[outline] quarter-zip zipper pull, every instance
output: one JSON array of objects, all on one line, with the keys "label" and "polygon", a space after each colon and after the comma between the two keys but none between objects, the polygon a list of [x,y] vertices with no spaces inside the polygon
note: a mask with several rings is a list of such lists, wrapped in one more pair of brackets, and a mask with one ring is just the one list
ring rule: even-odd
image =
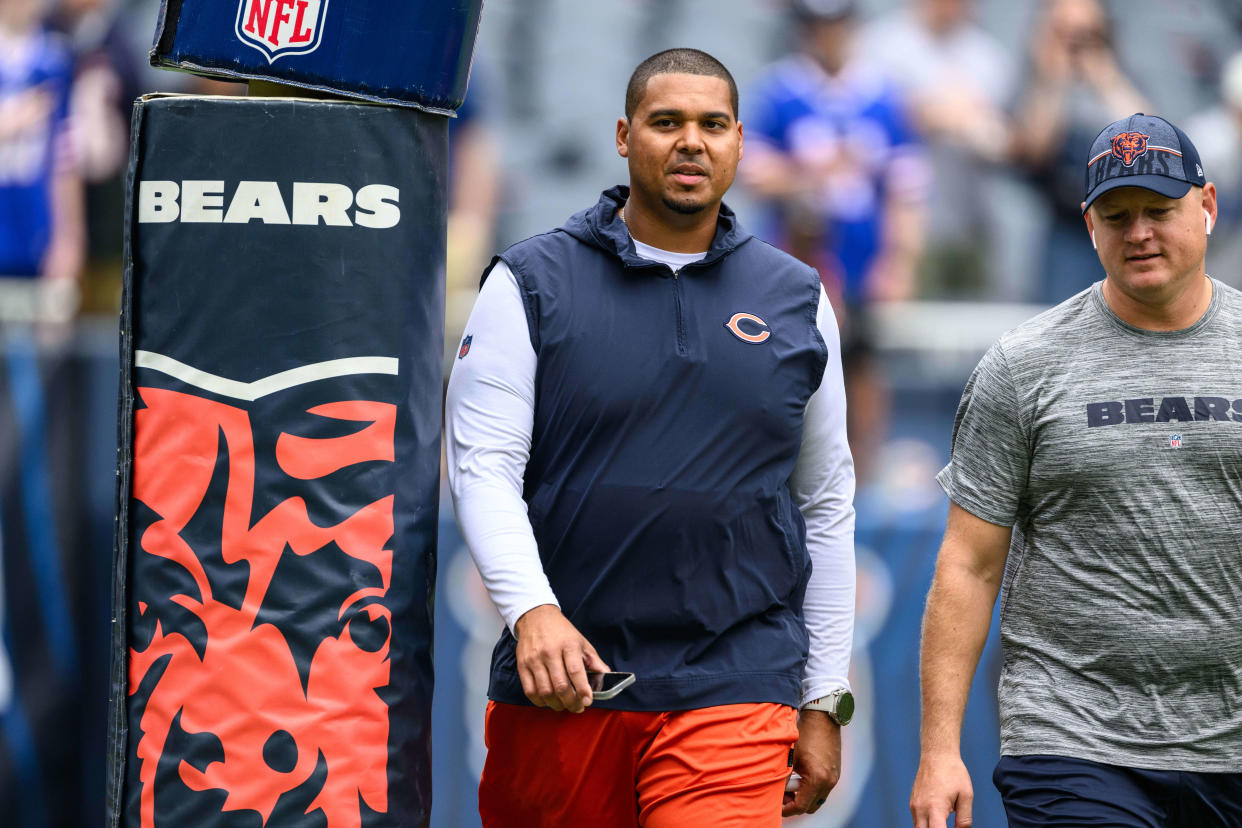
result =
[{"label": "quarter-zip zipper pull", "polygon": [[679,356],[686,356],[688,351],[686,340],[686,331],[682,298],[678,270],[669,267],[672,273],[676,316],[676,338],[677,352]]}]

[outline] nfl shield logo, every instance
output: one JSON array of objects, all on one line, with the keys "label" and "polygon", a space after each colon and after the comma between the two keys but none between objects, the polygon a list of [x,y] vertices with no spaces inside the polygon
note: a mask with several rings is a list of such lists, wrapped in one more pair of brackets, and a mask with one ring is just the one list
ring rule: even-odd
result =
[{"label": "nfl shield logo", "polygon": [[1180,448],[1182,445],[1182,438],[1180,434],[1172,434],[1169,439],[1169,444],[1171,448]]},{"label": "nfl shield logo", "polygon": [[309,53],[317,49],[321,41],[328,0],[240,0],[235,30],[240,41],[264,54],[269,64],[283,56]]},{"label": "nfl shield logo", "polygon": [[459,350],[458,359],[464,358],[469,352],[472,341],[472,335],[468,335],[463,340]]}]

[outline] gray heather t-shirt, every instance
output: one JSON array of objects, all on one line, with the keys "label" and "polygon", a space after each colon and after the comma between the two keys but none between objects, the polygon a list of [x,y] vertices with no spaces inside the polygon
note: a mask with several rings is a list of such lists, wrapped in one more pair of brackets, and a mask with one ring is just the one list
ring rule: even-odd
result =
[{"label": "gray heather t-shirt", "polygon": [[999,688],[1002,755],[1054,754],[1134,767],[1210,772],[1242,772],[1242,293],[1214,280],[1211,307],[1191,328],[1172,332],[1147,332],[1124,323],[1106,306],[1099,283],[1005,335],[983,358],[966,386],[957,415],[950,463],[937,478],[955,504],[988,522],[1015,526],[1001,590],[1002,671]]}]

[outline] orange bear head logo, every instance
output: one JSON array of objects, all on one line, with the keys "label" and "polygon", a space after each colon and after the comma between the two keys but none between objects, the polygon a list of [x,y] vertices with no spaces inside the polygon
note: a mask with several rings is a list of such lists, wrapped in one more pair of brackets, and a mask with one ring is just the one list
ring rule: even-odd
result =
[{"label": "orange bear head logo", "polygon": [[1126,167],[1131,166],[1135,159],[1147,152],[1148,135],[1136,132],[1123,132],[1112,138],[1112,155],[1120,159]]}]

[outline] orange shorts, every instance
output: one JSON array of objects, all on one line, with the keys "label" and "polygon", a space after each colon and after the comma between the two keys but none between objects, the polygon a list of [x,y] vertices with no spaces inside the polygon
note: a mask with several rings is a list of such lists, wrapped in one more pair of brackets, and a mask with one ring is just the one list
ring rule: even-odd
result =
[{"label": "orange shorts", "polygon": [[606,828],[694,828],[775,828],[781,824],[782,799],[798,734],[795,709],[780,704],[738,704],[675,712],[632,712],[589,708],[581,714],[488,702],[485,735],[488,752],[478,794],[483,828],[545,828],[595,826]]}]

